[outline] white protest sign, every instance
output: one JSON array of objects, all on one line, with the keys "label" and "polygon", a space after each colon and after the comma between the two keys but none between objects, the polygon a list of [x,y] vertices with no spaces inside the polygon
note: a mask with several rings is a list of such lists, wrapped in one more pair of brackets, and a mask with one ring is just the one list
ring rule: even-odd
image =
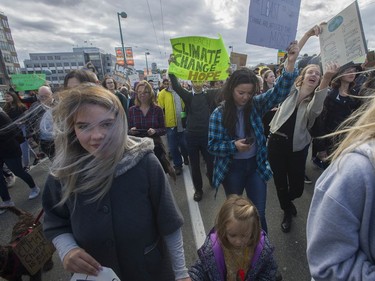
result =
[{"label": "white protest sign", "polygon": [[102,271],[99,272],[98,276],[94,276],[83,274],[77,273],[73,274],[72,279],[71,277],[70,281],[121,281],[119,278],[111,268],[103,267]]},{"label": "white protest sign", "polygon": [[301,0],[251,0],[249,10],[249,14],[247,34],[246,42],[250,44],[277,49],[285,50],[289,46],[290,42],[294,41],[296,36],[298,21]]},{"label": "white protest sign", "polygon": [[333,18],[326,24],[322,26],[322,31],[319,37],[320,41],[321,57],[324,72],[327,62],[336,62],[340,65],[344,65],[349,62],[362,63],[365,61],[367,51],[361,19],[357,2],[353,2],[353,3]]},{"label": "white protest sign", "polygon": [[138,73],[136,74],[132,74],[128,76],[129,82],[130,80],[130,84],[133,88],[135,83],[140,81],[140,78]]},{"label": "white protest sign", "polygon": [[150,81],[151,80],[157,83],[161,81],[160,74],[149,74],[151,75],[147,75],[147,81]]}]

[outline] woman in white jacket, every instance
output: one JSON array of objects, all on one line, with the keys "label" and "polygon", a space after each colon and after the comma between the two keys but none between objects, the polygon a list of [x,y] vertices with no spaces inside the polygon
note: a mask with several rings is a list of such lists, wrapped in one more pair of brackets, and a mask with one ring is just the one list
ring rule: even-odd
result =
[{"label": "woman in white jacket", "polygon": [[296,215],[297,211],[293,200],[302,196],[304,186],[305,164],[308,152],[308,148],[311,141],[311,136],[309,132],[313,125],[317,116],[321,113],[330,81],[338,69],[338,65],[334,63],[327,65],[324,75],[322,77],[319,65],[308,65],[302,70],[301,74],[296,80],[290,94],[278,109],[270,124],[270,134],[268,144],[269,161],[273,172],[274,182],[276,187],[281,209],[284,211],[284,216],[281,226],[282,232],[289,232],[291,227],[292,217]]}]

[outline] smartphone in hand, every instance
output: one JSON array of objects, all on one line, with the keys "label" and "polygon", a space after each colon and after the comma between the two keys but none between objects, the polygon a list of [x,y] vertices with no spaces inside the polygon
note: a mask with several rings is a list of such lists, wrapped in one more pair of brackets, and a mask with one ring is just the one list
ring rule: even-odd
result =
[{"label": "smartphone in hand", "polygon": [[255,142],[255,138],[253,137],[248,137],[246,138],[244,143],[246,144],[250,144],[251,145]]}]

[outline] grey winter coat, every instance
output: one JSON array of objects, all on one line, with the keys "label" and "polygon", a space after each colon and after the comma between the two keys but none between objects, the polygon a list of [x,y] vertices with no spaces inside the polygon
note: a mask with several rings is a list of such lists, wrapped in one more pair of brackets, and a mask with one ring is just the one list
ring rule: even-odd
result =
[{"label": "grey winter coat", "polygon": [[157,158],[152,152],[153,148],[152,140],[145,138],[136,147],[125,153],[123,159],[118,165],[117,172],[110,190],[101,201],[89,204],[85,201],[90,197],[86,194],[79,194],[75,203],[73,199],[68,200],[62,207],[55,207],[61,198],[61,183],[52,176],[48,176],[43,196],[43,206],[45,211],[44,228],[46,237],[51,240],[64,233],[72,233],[78,245],[90,254],[103,266],[112,268],[122,281],[131,280],[175,280],[168,256],[162,237],[178,230],[183,225],[183,219],[177,206],[162,168]]}]

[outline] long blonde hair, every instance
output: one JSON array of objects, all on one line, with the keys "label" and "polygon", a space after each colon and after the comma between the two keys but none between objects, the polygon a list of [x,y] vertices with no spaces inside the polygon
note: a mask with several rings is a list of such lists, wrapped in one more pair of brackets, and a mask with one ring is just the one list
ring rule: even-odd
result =
[{"label": "long blonde hair", "polygon": [[231,247],[230,243],[227,238],[226,228],[228,223],[234,219],[243,222],[245,227],[248,227],[251,231],[248,246],[253,250],[259,242],[261,233],[261,225],[259,215],[257,210],[254,204],[248,199],[244,197],[237,195],[231,195],[224,203],[219,212],[216,218],[215,228],[217,232],[218,237],[223,246],[230,249]]},{"label": "long blonde hair", "polygon": [[[332,161],[338,158],[344,151],[348,152],[352,151],[355,147],[370,140],[375,140],[375,92],[372,96],[368,97],[369,100],[364,102],[364,104],[357,110],[345,121],[341,124],[337,131],[324,137],[334,137],[341,136],[342,141],[339,141],[334,152],[329,157]],[[374,152],[374,158],[375,156],[375,150]]]},{"label": "long blonde hair", "polygon": [[[122,158],[124,153],[131,145],[132,141],[128,139],[127,132],[128,130],[126,116],[120,102],[117,97],[103,87],[91,83],[89,84],[82,84],[78,86],[59,93],[60,100],[58,105],[53,110],[55,137],[56,154],[51,169],[51,173],[61,182],[63,189],[62,199],[59,204],[64,204],[73,194],[74,198],[79,193],[88,193],[93,196],[87,202],[94,202],[104,197],[110,189],[114,176],[117,165]],[[115,113],[115,121],[102,145],[98,150],[98,155],[94,156],[86,151],[79,142],[75,133],[74,127],[77,114],[81,107],[88,104],[92,104],[101,106],[108,109],[108,113]]]}]

